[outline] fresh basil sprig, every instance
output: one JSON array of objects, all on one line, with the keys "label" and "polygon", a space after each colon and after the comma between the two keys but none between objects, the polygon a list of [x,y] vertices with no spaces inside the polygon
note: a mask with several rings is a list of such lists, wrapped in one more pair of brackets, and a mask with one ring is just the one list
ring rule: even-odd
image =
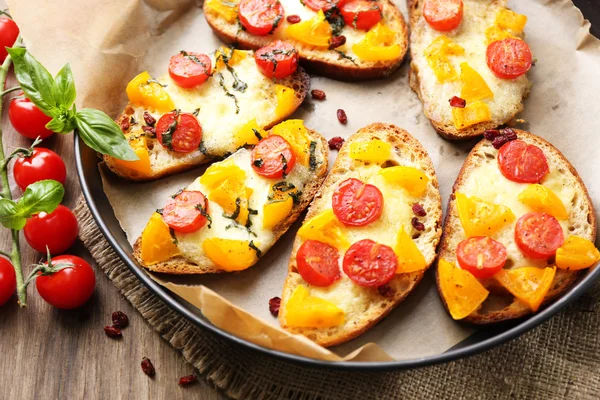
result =
[{"label": "fresh basil sprig", "polygon": [[133,161],[138,159],[118,125],[107,115],[101,111],[93,109],[85,109],[77,111],[75,104],[76,92],[73,75],[69,64],[65,65],[54,78],[24,47],[6,48],[13,61],[15,74],[23,92],[41,111],[52,119],[45,127],[57,133],[68,133],[76,129],[85,143],[94,150],[120,159]]},{"label": "fresh basil sprig", "polygon": [[25,225],[27,219],[38,213],[43,212],[49,213],[55,210],[62,200],[64,195],[64,187],[60,182],[53,180],[42,180],[29,185],[20,199],[15,201],[5,198],[0,198],[0,223],[10,229],[21,230]]}]

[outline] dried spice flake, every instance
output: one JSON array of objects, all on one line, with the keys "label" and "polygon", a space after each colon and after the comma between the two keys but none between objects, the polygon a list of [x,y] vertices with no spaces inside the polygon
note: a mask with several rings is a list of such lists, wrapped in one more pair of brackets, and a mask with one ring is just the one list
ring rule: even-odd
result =
[{"label": "dried spice flake", "polygon": [[196,376],[192,374],[193,375],[184,376],[180,378],[178,384],[181,386],[186,386],[191,385],[197,382],[197,378]]},{"label": "dried spice flake", "polygon": [[147,357],[143,357],[141,364],[141,367],[143,371],[146,375],[150,377],[154,377],[155,375],[155,369],[151,361]]},{"label": "dried spice flake", "polygon": [[281,298],[279,297],[274,297],[269,300],[269,310],[271,314],[275,317],[277,317],[279,313],[281,302]]},{"label": "dried spice flake", "polygon": [[105,326],[104,330],[106,335],[111,338],[116,339],[120,338],[122,337],[122,333],[120,329],[114,326]]},{"label": "dried spice flake", "polygon": [[339,151],[344,143],[345,141],[343,138],[338,136],[339,137],[334,137],[328,141],[329,149],[331,150],[335,150]]},{"label": "dried spice flake", "polygon": [[129,320],[127,315],[121,311],[117,311],[112,313],[112,318],[113,326],[117,328],[122,329],[129,325]]}]

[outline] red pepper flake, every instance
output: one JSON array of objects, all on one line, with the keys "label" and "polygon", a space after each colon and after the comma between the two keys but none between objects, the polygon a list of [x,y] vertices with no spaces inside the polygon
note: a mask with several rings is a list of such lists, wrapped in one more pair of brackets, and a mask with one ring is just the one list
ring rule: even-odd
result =
[{"label": "red pepper flake", "polygon": [[492,140],[492,145],[495,149],[499,149],[510,140],[504,135],[499,135],[501,136],[498,136]]},{"label": "red pepper flake", "polygon": [[501,135],[501,133],[499,130],[495,129],[489,129],[484,131],[484,138],[488,140],[492,140],[497,137]]},{"label": "red pepper flake", "polygon": [[147,126],[142,126],[142,130],[146,133],[152,136],[156,136],[156,134],[155,127]]},{"label": "red pepper flake", "polygon": [[339,151],[343,145],[345,141],[342,137],[337,136],[332,138],[328,141],[329,149],[331,150],[335,150]]},{"label": "red pepper flake", "polygon": [[377,288],[379,294],[383,297],[390,298],[394,296],[395,292],[395,291],[389,284],[385,284],[380,286]]},{"label": "red pepper flake", "polygon": [[417,217],[413,217],[411,221],[411,223],[414,229],[415,229],[418,231],[422,231],[426,228],[425,227],[423,223],[419,221]]},{"label": "red pepper flake", "polygon": [[414,203],[412,206],[412,210],[414,214],[420,217],[423,217],[427,215],[427,213],[423,206],[422,205],[418,203]]},{"label": "red pepper flake", "polygon": [[154,126],[156,122],[156,119],[146,111],[145,111],[143,115],[144,120],[147,125],[150,126]]},{"label": "red pepper flake", "polygon": [[129,320],[126,314],[121,311],[117,311],[112,313],[112,318],[113,326],[117,328],[122,329],[129,325]]},{"label": "red pepper flake", "polygon": [[279,297],[274,297],[269,300],[269,310],[271,314],[275,317],[277,317],[279,313],[281,302],[281,298]]},{"label": "red pepper flake", "polygon": [[287,18],[287,22],[291,24],[296,24],[300,22],[301,22],[301,20],[300,16],[296,15],[289,15]]},{"label": "red pepper flake", "polygon": [[517,139],[517,135],[515,131],[511,128],[506,128],[502,130],[502,132],[509,142],[510,141],[515,140]]},{"label": "red pepper flake", "polygon": [[116,339],[120,338],[122,337],[122,333],[120,329],[114,326],[105,326],[104,330],[106,335],[111,338]]},{"label": "red pepper flake", "polygon": [[450,102],[450,106],[456,108],[465,108],[466,104],[466,100],[463,99],[457,96],[453,96],[449,101]]},{"label": "red pepper flake", "polygon": [[181,386],[186,386],[191,385],[197,382],[197,378],[196,376],[192,374],[193,375],[184,376],[180,378],[178,384]]},{"label": "red pepper flake", "polygon": [[325,100],[326,96],[325,92],[321,90],[315,89],[311,91],[311,97],[317,100]]},{"label": "red pepper flake", "polygon": [[342,109],[338,109],[337,112],[337,117],[340,123],[342,124],[346,124],[347,122],[347,116],[344,110]]},{"label": "red pepper flake", "polygon": [[141,367],[143,371],[146,375],[150,377],[154,377],[155,375],[155,369],[151,361],[147,357],[143,357],[141,364]]},{"label": "red pepper flake", "polygon": [[120,127],[123,132],[125,132],[129,130],[130,126],[129,118],[127,116],[123,118],[122,118],[120,123]]},{"label": "red pepper flake", "polygon": [[333,36],[330,41],[329,48],[331,50],[333,50],[345,44],[347,39],[346,38],[345,36],[341,35],[337,36]]}]

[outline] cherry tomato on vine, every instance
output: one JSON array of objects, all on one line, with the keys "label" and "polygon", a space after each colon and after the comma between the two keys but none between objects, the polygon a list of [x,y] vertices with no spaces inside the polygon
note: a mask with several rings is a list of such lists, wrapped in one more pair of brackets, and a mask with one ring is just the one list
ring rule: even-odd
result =
[{"label": "cherry tomato on vine", "polygon": [[94,272],[90,265],[83,259],[79,257],[71,255],[63,255],[52,258],[51,263],[55,268],[61,264],[72,264],[72,265],[52,274],[43,276],[39,271],[36,281],[36,288],[41,297],[48,303],[56,308],[67,309],[73,309],[81,306],[92,296],[95,286],[95,277]]},{"label": "cherry tomato on vine", "polygon": [[14,179],[17,184],[23,191],[31,184],[42,180],[51,179],[58,181],[64,185],[66,180],[66,167],[61,157],[51,150],[43,148],[34,148],[31,156],[18,158],[15,162],[13,169]]},{"label": "cherry tomato on vine", "polygon": [[45,127],[47,123],[51,121],[52,118],[46,115],[34,104],[27,98],[13,98],[10,103],[8,112],[9,120],[16,131],[23,136],[30,139],[36,139],[38,136],[42,139],[46,139],[55,133]]},{"label": "cherry tomato on vine", "polygon": [[8,260],[4,258],[0,258],[0,307],[4,304],[12,297],[16,290],[16,277],[13,266]]},{"label": "cherry tomato on vine", "polygon": [[72,246],[76,239],[78,234],[78,228],[77,219],[70,209],[60,204],[54,211],[48,214],[44,212],[35,215],[28,220],[23,230],[24,235],[29,245],[35,250],[42,253],[47,253],[47,247],[51,254],[59,254],[65,251]]},{"label": "cherry tomato on vine", "polygon": [[8,54],[5,47],[12,47],[17,39],[19,33],[19,29],[16,23],[11,19],[7,17],[0,17],[0,62],[4,62],[5,59]]}]

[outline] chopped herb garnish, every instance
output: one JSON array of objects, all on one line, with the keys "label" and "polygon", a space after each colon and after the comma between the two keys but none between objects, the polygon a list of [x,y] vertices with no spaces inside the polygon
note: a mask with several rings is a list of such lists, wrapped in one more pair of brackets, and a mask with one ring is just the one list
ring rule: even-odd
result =
[{"label": "chopped herb garnish", "polygon": [[171,196],[171,198],[175,199],[178,196],[182,193],[183,193],[184,189],[179,189],[176,193]]},{"label": "chopped herb garnish", "polygon": [[151,79],[148,79],[147,84],[151,83],[155,83],[161,86],[162,87],[167,87],[168,85],[160,83],[160,82],[153,78],[149,78]]},{"label": "chopped herb garnish", "polygon": [[195,63],[200,65],[204,68],[207,69],[207,68],[206,64],[199,59],[196,55],[192,54],[189,53],[183,50],[180,51],[180,52],[185,58],[190,60]]},{"label": "chopped herb garnish", "polygon": [[333,50],[338,53],[340,57],[338,58],[342,59],[346,59],[350,61],[355,65],[358,65],[354,59],[355,58],[353,58],[345,53],[339,50]]},{"label": "chopped herb garnish", "polygon": [[229,64],[232,54],[233,56],[234,47],[228,47],[230,53],[227,55],[225,54],[225,50],[219,51],[217,58],[217,63],[219,60],[223,62],[227,69],[231,74],[234,80],[232,87],[235,90],[243,93],[247,89],[248,85],[240,79],[235,70]]},{"label": "chopped herb garnish", "polygon": [[226,96],[233,98],[235,104],[236,110],[236,114],[239,114],[240,109],[238,103],[238,101],[235,95],[230,92],[227,88],[225,84],[224,78],[222,74],[223,73],[218,73],[219,80],[221,88],[224,90]]},{"label": "chopped herb garnish", "polygon": [[199,204],[194,207],[199,210],[202,216],[203,216],[207,219],[208,223],[208,228],[210,229],[212,225],[212,219],[210,215],[208,213],[206,209],[206,208]]},{"label": "chopped herb garnish", "polygon": [[169,232],[172,238],[174,244],[176,245],[178,244],[178,240],[176,236],[175,231],[174,232],[173,228],[169,227]]},{"label": "chopped herb garnish", "polygon": [[193,115],[197,117],[199,113],[200,109],[201,108],[196,108],[192,113]]},{"label": "chopped herb garnish", "polygon": [[235,203],[236,207],[234,211],[231,215],[227,215],[226,213],[222,213],[223,217],[230,219],[235,220],[237,219],[239,215],[241,210],[241,205],[240,207],[241,202],[241,198],[237,197]]},{"label": "chopped herb garnish", "polygon": [[172,139],[173,135],[177,129],[178,125],[179,114],[180,112],[179,110],[175,110],[175,117],[173,121],[168,127],[166,132],[162,134],[162,141],[161,139],[162,144],[170,150],[173,150],[172,145]]},{"label": "chopped herb garnish", "polygon": [[258,211],[250,208],[248,208],[248,211],[250,215],[258,215]]},{"label": "chopped herb garnish", "polygon": [[163,215],[163,209],[156,209],[156,213],[157,213],[161,215]]},{"label": "chopped herb garnish", "polygon": [[280,154],[282,161],[282,176],[285,180],[286,175],[287,177],[287,172],[286,172],[288,165],[287,160],[283,153],[281,154]]},{"label": "chopped herb garnish", "polygon": [[339,11],[338,7],[333,7],[324,13],[326,19],[329,23],[332,29],[332,36],[339,36],[344,28],[345,24],[344,20]]},{"label": "chopped herb garnish", "polygon": [[263,164],[263,160],[259,158],[260,159],[255,159],[253,163],[254,166],[258,168],[261,168]]},{"label": "chopped herb garnish", "polygon": [[249,243],[249,247],[256,252],[257,257],[260,258],[262,255],[262,253],[260,249],[256,246],[252,240]]},{"label": "chopped herb garnish", "polygon": [[313,171],[315,170],[318,164],[316,157],[316,150],[317,142],[315,141],[311,141],[310,144],[310,151],[309,162],[310,170]]},{"label": "chopped herb garnish", "polygon": [[202,139],[199,145],[199,150],[202,154],[206,155],[207,154],[207,150],[206,148],[203,140]]},{"label": "chopped herb garnish", "polygon": [[135,125],[137,124],[137,122],[134,116],[132,115],[130,119],[130,124]]},{"label": "chopped herb garnish", "polygon": [[255,136],[257,137],[259,141],[262,140],[262,136],[258,130],[254,128],[252,128],[253,131]]},{"label": "chopped herb garnish", "polygon": [[271,32],[270,30],[269,34],[272,34],[278,26],[283,16],[283,14],[278,14],[274,21],[273,22]]}]

